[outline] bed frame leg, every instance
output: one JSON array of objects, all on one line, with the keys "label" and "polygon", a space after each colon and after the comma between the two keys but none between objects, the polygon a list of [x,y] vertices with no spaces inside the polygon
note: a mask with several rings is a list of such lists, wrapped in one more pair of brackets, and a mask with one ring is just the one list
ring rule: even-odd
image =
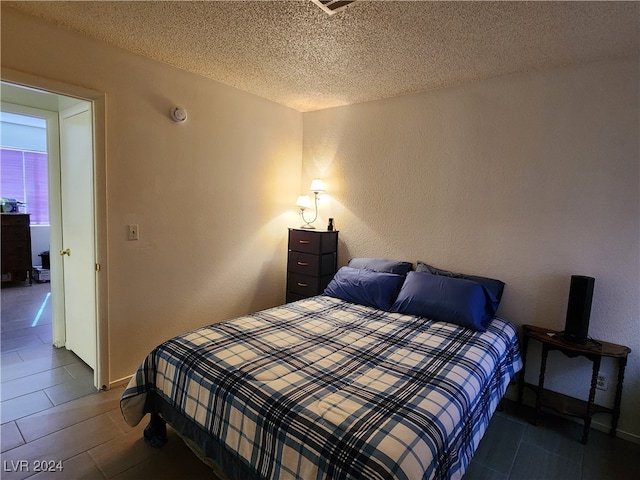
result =
[{"label": "bed frame leg", "polygon": [[146,444],[154,448],[159,448],[165,445],[168,441],[166,431],[166,422],[158,414],[152,413],[149,424],[145,427],[143,436]]}]

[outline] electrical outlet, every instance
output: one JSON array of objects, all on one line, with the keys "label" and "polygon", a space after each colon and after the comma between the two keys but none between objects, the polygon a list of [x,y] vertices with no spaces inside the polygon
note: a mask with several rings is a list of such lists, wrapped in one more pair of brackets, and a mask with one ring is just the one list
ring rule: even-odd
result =
[{"label": "electrical outlet", "polygon": [[138,240],[139,238],[139,229],[138,224],[129,224],[128,227],[128,240]]},{"label": "electrical outlet", "polygon": [[606,375],[601,373],[599,373],[597,379],[596,387],[598,390],[607,391],[608,389],[608,379]]}]

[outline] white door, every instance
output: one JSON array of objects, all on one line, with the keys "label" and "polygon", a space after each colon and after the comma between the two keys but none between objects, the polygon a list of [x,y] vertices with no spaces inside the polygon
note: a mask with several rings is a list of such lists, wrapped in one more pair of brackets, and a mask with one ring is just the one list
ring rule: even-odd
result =
[{"label": "white door", "polygon": [[62,214],[62,248],[60,252],[63,260],[65,337],[65,347],[71,350],[95,371],[97,362],[96,317],[96,280],[94,204],[94,163],[91,104],[87,102],[62,111],[59,116],[60,140],[60,171]]}]

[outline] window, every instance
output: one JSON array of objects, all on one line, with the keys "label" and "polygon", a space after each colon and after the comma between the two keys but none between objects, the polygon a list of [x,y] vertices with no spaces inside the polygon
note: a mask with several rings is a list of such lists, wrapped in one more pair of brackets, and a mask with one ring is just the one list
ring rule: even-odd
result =
[{"label": "window", "polygon": [[48,157],[46,151],[46,123],[44,119],[2,112],[0,128],[0,196],[14,199],[25,204],[25,211],[31,215],[31,225],[49,225],[48,190]]}]

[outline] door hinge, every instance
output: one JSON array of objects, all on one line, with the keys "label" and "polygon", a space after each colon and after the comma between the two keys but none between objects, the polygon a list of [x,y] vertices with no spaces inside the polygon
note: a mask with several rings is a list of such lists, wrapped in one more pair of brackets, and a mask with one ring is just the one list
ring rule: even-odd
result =
[{"label": "door hinge", "polygon": [[101,270],[101,265],[98,263],[96,263],[95,266],[95,271],[98,272]]}]

